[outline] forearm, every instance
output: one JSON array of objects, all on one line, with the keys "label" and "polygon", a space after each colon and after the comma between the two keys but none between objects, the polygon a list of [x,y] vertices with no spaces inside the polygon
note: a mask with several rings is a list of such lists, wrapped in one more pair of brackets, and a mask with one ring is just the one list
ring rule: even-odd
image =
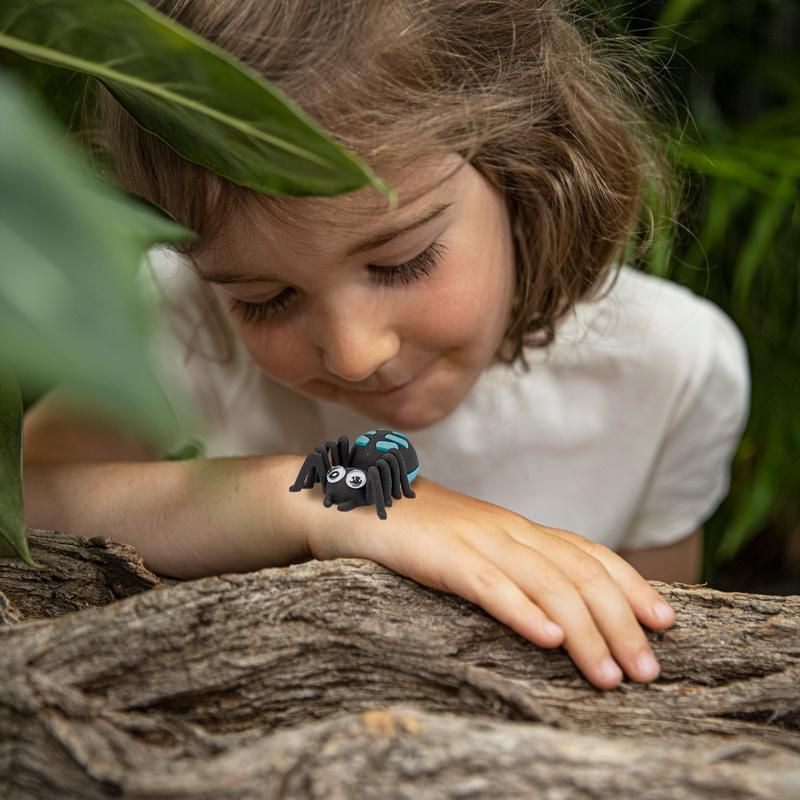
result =
[{"label": "forearm", "polygon": [[159,574],[185,578],[291,564],[309,559],[303,518],[287,520],[284,511],[289,494],[288,487],[294,481],[303,459],[293,456],[118,463],[26,462],[23,475],[26,524],[30,527],[53,529],[85,536],[102,536],[133,545],[142,555],[147,566]]},{"label": "forearm", "polygon": [[670,583],[677,582],[692,584],[700,581],[702,566],[703,529],[700,528],[686,537],[668,545],[637,550],[620,549],[619,554],[648,580],[657,580]]}]

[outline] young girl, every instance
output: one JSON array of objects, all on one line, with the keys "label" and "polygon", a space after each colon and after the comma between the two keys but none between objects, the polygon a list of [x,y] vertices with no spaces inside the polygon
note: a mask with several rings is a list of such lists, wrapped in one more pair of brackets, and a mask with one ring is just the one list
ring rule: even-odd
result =
[{"label": "young girl", "polygon": [[[747,366],[741,338],[722,312],[681,288],[617,265],[641,212],[645,182],[664,173],[642,118],[620,93],[624,75],[600,58],[600,43],[582,39],[559,2],[460,0],[161,0],[153,5],[227,50],[273,81],[396,189],[402,202],[395,211],[371,188],[332,198],[270,198],[257,195],[184,161],[106,98],[103,119],[122,185],[168,210],[200,235],[183,253],[154,252],[151,275],[169,315],[157,348],[170,398],[192,393],[204,413],[201,427],[180,431],[205,439],[208,458],[176,463],[127,432],[78,415],[57,389],[28,414],[25,432],[25,488],[28,525],[117,538],[135,545],[153,570],[182,578],[341,556],[373,559],[428,586],[459,593],[541,647],[563,646],[596,687],[614,688],[626,673],[633,681],[651,682],[660,671],[639,623],[659,631],[673,624],[674,612],[642,577],[695,582],[698,575],[699,528],[726,492],[729,462],[747,413]],[[423,467],[415,498],[396,502],[383,522],[369,506],[343,514],[323,506],[320,490],[288,493],[306,454],[326,441],[381,426],[410,433]]]}]

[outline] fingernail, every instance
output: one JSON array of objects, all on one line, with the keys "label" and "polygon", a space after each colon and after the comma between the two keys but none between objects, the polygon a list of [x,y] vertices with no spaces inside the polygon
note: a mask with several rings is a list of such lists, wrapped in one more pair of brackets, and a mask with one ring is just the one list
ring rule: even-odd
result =
[{"label": "fingernail", "polygon": [[555,638],[563,635],[563,629],[556,624],[546,620],[543,624],[543,630],[547,635]]},{"label": "fingernail", "polygon": [[644,652],[636,660],[636,666],[640,679],[648,681],[655,679],[660,672],[660,668],[653,654],[649,652]]},{"label": "fingernail", "polygon": [[663,602],[659,602],[654,605],[652,610],[655,617],[660,621],[665,623],[674,618],[674,610],[667,604]]},{"label": "fingernail", "polygon": [[598,672],[604,681],[615,682],[619,682],[622,678],[622,673],[619,667],[613,659],[607,658],[599,664]]}]

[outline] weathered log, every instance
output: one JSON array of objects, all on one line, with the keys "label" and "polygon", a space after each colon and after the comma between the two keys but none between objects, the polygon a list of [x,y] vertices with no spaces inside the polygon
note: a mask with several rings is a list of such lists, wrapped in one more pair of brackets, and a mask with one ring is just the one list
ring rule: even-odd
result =
[{"label": "weathered log", "polygon": [[33,558],[42,569],[35,569],[12,559],[0,559],[0,624],[14,624],[24,620],[59,616],[66,613],[108,603],[158,586],[162,583],[156,575],[146,568],[141,557],[133,547],[99,537],[88,539],[77,536],[67,536],[57,532],[28,529],[28,539]]},{"label": "weathered log", "polygon": [[607,693],[588,685],[562,650],[540,650],[459,597],[423,587],[369,561],[339,560],[187,582],[53,619],[0,628],[0,798],[129,798],[360,797],[507,797],[800,798],[800,598],[722,593],[700,587],[658,585],[677,610],[677,622],[667,633],[649,635],[662,667],[661,678],[647,687],[628,682]]}]

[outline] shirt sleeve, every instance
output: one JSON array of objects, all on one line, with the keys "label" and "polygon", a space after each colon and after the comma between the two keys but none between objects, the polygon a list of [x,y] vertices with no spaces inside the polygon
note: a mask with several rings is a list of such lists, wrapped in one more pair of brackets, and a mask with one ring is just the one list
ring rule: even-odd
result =
[{"label": "shirt sleeve", "polygon": [[729,487],[731,462],[748,416],[750,392],[749,368],[745,343],[737,328],[723,312],[707,301],[701,301],[708,320],[681,356],[691,363],[682,390],[678,392],[636,516],[619,547],[633,550],[667,545],[688,536],[711,516],[726,495]]},{"label": "shirt sleeve", "polygon": [[150,326],[147,343],[155,378],[171,411],[170,435],[163,443],[165,456],[190,442],[202,443],[207,435],[209,423],[198,400],[186,362],[187,349],[179,328],[188,329],[189,320],[176,318],[175,310],[185,311],[186,305],[181,279],[180,263],[177,256],[164,248],[154,248],[143,259],[137,276],[140,289],[151,308]]}]

